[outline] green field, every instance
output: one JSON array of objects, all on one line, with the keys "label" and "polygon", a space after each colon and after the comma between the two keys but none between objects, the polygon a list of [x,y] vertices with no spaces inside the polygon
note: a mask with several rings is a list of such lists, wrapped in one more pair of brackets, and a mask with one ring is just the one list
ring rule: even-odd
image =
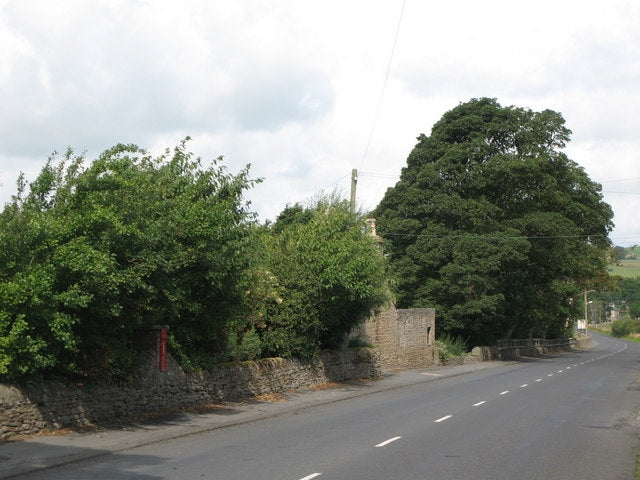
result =
[{"label": "green field", "polygon": [[640,259],[636,260],[630,260],[626,259],[624,260],[620,260],[618,265],[609,265],[608,270],[609,274],[619,276],[626,278],[631,278],[640,277]]},{"label": "green field", "polygon": [[609,274],[623,277],[624,278],[633,278],[640,277],[640,246],[634,246],[626,248],[626,258],[620,260],[615,264],[609,265],[608,270]]}]

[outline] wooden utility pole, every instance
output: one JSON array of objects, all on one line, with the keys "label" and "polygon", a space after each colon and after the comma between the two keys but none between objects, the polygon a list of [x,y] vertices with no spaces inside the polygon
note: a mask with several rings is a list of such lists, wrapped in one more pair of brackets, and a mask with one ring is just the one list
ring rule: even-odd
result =
[{"label": "wooden utility pole", "polygon": [[355,214],[356,208],[356,189],[357,185],[358,173],[357,169],[352,169],[351,180],[351,184],[350,207],[350,212],[352,215]]},{"label": "wooden utility pole", "polygon": [[584,308],[585,328],[585,334],[588,330],[588,294],[587,290],[584,290]]},{"label": "wooden utility pole", "polygon": [[592,302],[588,301],[588,293],[594,292],[597,290],[584,290],[584,307],[585,327],[585,332],[589,333],[588,332],[588,326],[589,322],[588,317],[588,305]]}]

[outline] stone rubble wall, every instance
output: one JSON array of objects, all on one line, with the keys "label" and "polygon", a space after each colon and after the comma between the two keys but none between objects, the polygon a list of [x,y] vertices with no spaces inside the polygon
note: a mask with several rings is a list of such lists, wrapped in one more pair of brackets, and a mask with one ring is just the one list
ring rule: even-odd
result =
[{"label": "stone rubble wall", "polygon": [[546,339],[541,340],[533,339],[514,340],[514,342],[531,342],[531,345],[519,345],[498,347],[498,360],[518,360],[524,357],[537,357],[572,351],[576,349],[584,349],[589,347],[591,340],[590,336],[580,336],[580,337],[557,339]]},{"label": "stone rubble wall", "polygon": [[0,384],[0,440],[21,434],[32,434],[55,428],[86,426],[101,422],[145,416],[185,408],[270,393],[288,391],[324,383],[366,378],[376,378],[381,375],[379,354],[376,349],[360,348],[334,352],[325,352],[315,359],[305,360],[274,358],[222,365],[209,372],[184,373],[173,359],[169,356],[167,371],[158,372],[155,352],[151,352],[143,358],[138,372],[125,382],[82,385],[49,381],[21,386]]}]

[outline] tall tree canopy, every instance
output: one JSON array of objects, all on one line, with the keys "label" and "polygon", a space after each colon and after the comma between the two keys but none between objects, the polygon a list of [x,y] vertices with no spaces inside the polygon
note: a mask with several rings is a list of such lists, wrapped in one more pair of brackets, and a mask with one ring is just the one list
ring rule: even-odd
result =
[{"label": "tall tree canopy", "polygon": [[600,186],[589,179],[584,170],[562,152],[571,134],[560,114],[550,110],[535,112],[528,109],[500,106],[495,99],[481,98],[460,105],[445,114],[433,127],[430,136],[420,135],[397,184],[388,190],[375,213],[395,275],[398,305],[402,307],[436,307],[439,330],[469,337],[472,344],[493,342],[496,338],[562,335],[576,314],[575,295],[604,275],[610,243],[608,235],[612,228],[612,210],[602,199]]}]

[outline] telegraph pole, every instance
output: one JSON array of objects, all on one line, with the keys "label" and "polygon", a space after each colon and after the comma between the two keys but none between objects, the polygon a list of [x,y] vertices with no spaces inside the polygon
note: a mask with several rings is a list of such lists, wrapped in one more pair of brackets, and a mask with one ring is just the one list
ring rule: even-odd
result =
[{"label": "telegraph pole", "polygon": [[585,334],[588,330],[588,294],[587,290],[584,290],[584,308],[585,328]]},{"label": "telegraph pole", "polygon": [[585,333],[588,333],[588,326],[589,322],[588,317],[588,305],[593,302],[592,301],[588,301],[588,293],[595,292],[595,290],[584,290],[584,307],[585,327]]},{"label": "telegraph pole", "polygon": [[350,207],[350,212],[352,215],[355,214],[356,208],[356,191],[358,176],[358,169],[352,169],[351,180],[351,184]]}]

